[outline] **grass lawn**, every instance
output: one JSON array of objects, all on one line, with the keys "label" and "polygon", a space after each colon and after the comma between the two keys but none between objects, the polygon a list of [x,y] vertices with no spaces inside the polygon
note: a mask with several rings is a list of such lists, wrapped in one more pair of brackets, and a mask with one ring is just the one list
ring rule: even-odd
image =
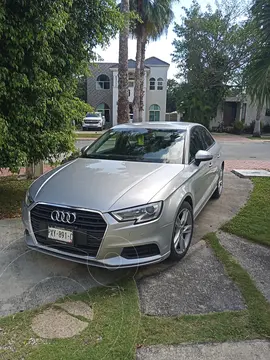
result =
[{"label": "grass lawn", "polygon": [[247,203],[233,219],[224,225],[223,224],[222,230],[229,232],[261,244],[270,246],[270,178],[253,178],[254,189]]},{"label": "grass lawn", "polygon": [[32,180],[17,180],[17,176],[10,176],[6,177],[0,177],[0,219],[6,218],[10,218],[19,217],[21,213],[21,204],[25,196],[27,189],[31,185]]},{"label": "grass lawn", "polygon": [[[211,233],[205,237],[207,244],[211,247],[218,259],[222,262],[227,273],[238,286],[245,301],[247,308],[241,311],[170,317],[147,316],[140,313],[137,287],[133,278],[127,278],[117,284],[90,290],[83,294],[69,296],[59,301],[80,300],[93,306],[94,319],[84,331],[79,335],[69,339],[55,339],[51,340],[41,339],[32,331],[31,322],[34,316],[53,305],[47,305],[35,310],[27,311],[0,319],[0,359],[25,360],[78,360],[98,360],[102,359],[119,360],[135,360],[136,347],[159,344],[177,344],[191,342],[209,342],[232,341],[252,339],[270,339],[270,305],[258,289],[248,274],[237,262],[220,244],[215,234]],[[270,246],[270,178],[253,178],[254,190],[248,202],[238,215],[223,227],[224,230]],[[31,181],[19,180],[14,177],[0,178],[0,217],[20,215],[20,204]]]},{"label": "grass lawn", "polygon": [[[116,285],[95,289],[83,294],[70,296],[66,299],[80,300],[92,305],[94,312],[94,319],[90,324],[81,334],[70,339],[60,339],[48,340],[38,339],[31,329],[31,320],[36,314],[53,305],[49,305],[33,311],[28,311],[0,319],[0,358],[17,360],[21,359],[36,360],[57,360],[61,359],[70,360],[78,359],[83,360],[98,360],[107,358],[111,360],[135,360],[135,353],[136,347],[154,344],[176,344],[188,342],[202,342],[229,341],[253,339],[262,339],[270,337],[270,306],[263,296],[257,289],[247,273],[219,243],[215,234],[209,234],[206,239],[218,258],[222,261],[228,274],[238,285],[247,305],[247,309],[243,311],[218,313],[203,315],[192,315],[176,317],[159,317],[147,316],[140,313],[139,308],[137,288],[134,279],[128,279]],[[33,338],[37,344],[32,346]]]},{"label": "grass lawn", "polygon": [[101,133],[89,133],[85,132],[83,133],[76,133],[76,137],[77,139],[84,138],[98,138],[103,134]]},{"label": "grass lawn", "polygon": [[262,135],[263,136],[259,137],[248,136],[249,139],[254,140],[270,140],[270,135],[267,136],[266,134],[266,136]]}]

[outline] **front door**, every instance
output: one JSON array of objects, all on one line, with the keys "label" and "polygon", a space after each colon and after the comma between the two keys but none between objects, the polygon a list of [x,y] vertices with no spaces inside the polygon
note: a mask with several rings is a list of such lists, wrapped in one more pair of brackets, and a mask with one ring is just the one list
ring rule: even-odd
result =
[{"label": "front door", "polygon": [[204,204],[206,200],[209,196],[210,191],[209,188],[211,180],[211,165],[212,165],[211,161],[206,161],[202,162],[198,165],[195,164],[195,157],[196,153],[200,150],[204,150],[204,145],[201,137],[200,130],[200,126],[196,126],[191,129],[190,137],[189,152],[189,164],[190,170],[192,174],[191,181],[191,185],[194,192],[194,198],[195,202],[194,207],[194,215],[199,212],[201,208]]},{"label": "front door", "polygon": [[237,103],[235,102],[224,102],[223,120],[224,126],[232,126],[232,125],[236,118],[237,108]]}]

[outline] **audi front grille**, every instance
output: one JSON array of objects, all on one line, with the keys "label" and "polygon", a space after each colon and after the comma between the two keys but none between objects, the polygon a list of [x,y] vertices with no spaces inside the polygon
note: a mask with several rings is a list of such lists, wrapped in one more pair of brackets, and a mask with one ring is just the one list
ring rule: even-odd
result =
[{"label": "audi front grille", "polygon": [[[42,204],[38,204],[30,211],[32,228],[38,243],[49,247],[55,249],[84,256],[96,256],[105,232],[107,225],[103,217],[98,213],[90,211],[72,209],[50,205]],[[73,244],[71,245],[63,243],[63,244],[48,238],[48,226],[52,226],[74,231],[73,232]],[[51,213],[54,211],[76,213],[76,218],[75,222],[71,224],[51,220]]]}]

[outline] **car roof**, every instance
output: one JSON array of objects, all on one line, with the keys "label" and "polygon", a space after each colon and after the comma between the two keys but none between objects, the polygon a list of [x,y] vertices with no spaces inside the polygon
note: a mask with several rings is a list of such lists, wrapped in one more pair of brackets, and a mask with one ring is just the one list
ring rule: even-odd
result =
[{"label": "car roof", "polygon": [[152,121],[154,122],[150,122],[130,123],[120,124],[113,127],[114,129],[117,128],[143,128],[164,129],[173,129],[186,130],[194,126],[199,125],[201,126],[201,124],[185,122],[175,122],[163,121],[165,122],[157,121]]}]

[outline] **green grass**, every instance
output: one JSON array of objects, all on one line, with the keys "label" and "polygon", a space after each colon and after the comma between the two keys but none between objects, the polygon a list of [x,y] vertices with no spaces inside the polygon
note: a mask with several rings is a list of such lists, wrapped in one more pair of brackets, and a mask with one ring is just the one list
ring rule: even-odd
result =
[{"label": "green grass", "polygon": [[222,230],[245,238],[255,242],[270,246],[270,178],[253,178],[254,189],[247,203],[233,219],[224,225],[222,226]]},{"label": "green grass", "polygon": [[[235,312],[214,313],[203,315],[189,315],[174,317],[161,317],[147,316],[140,313],[137,288],[133,279],[126,279],[118,285],[97,288],[83,294],[70,296],[60,301],[66,301],[66,299],[81,300],[92,305],[94,312],[94,319],[81,334],[70,339],[42,340],[31,330],[31,321],[34,316],[52,305],[44,306],[36,310],[28,311],[0,319],[0,358],[16,360],[22,359],[37,360],[65,360],[86,359],[97,360],[105,358],[112,360],[135,360],[135,348],[142,345],[169,344],[177,344],[189,342],[215,342],[270,338],[270,305],[257,288],[248,274],[237,262],[220,244],[215,234],[211,233],[205,237],[206,242],[213,250],[218,259],[223,263],[225,270],[239,288],[244,299],[247,309]],[[224,226],[226,230],[256,241],[269,245],[270,224],[269,220],[270,208],[270,179],[254,178],[254,190],[247,204],[234,219]],[[0,216],[14,214],[18,214],[20,210],[20,203],[31,181],[19,181],[14,177],[0,179]],[[37,339],[37,345],[31,345],[32,338]]]},{"label": "green grass", "polygon": [[248,136],[248,139],[255,140],[270,140],[270,135],[268,136],[261,135],[263,136],[259,137]]},{"label": "green grass", "polygon": [[238,286],[245,300],[246,304],[248,308],[249,316],[249,322],[251,327],[259,334],[263,337],[270,338],[270,305],[262,294],[257,288],[247,272],[241,267],[232,255],[221,246],[217,238],[216,234],[212,233],[207,235],[206,235],[205,239],[212,248],[215,254],[223,264],[228,274],[232,279]]},{"label": "green grass", "polygon": [[[92,305],[94,312],[94,319],[86,329],[79,335],[69,339],[40,340],[35,347],[29,343],[29,339],[38,337],[31,331],[31,319],[38,313],[52,305],[45,306],[37,310],[29,311],[0,319],[1,334],[0,339],[0,358],[2,354],[5,359],[54,360],[64,359],[66,360],[85,359],[98,360],[106,357],[112,360],[135,360],[135,348],[143,345],[166,344],[176,344],[190,342],[210,342],[231,341],[251,339],[270,338],[270,305],[256,287],[248,274],[220,244],[215,234],[208,234],[205,239],[212,248],[215,254],[223,264],[227,273],[239,287],[247,306],[246,310],[234,312],[215,313],[203,315],[191,315],[176,317],[156,317],[140,314],[136,284],[133,280],[125,280],[118,285],[111,286],[95,289],[80,295],[73,295],[65,299],[81,300]],[[1,347],[9,345],[11,349],[1,349]]]},{"label": "green grass", "polygon": [[[31,319],[39,312],[48,307],[47,306],[35,311],[29,311],[5,318],[0,320],[0,327],[2,330],[0,334],[0,358],[16,360],[23,358],[29,360],[78,360],[98,360],[102,359],[123,360],[134,360],[134,356],[137,336],[140,325],[140,317],[136,287],[133,280],[119,286],[98,288],[87,293],[80,295],[70,296],[69,299],[81,300],[92,305],[94,312],[94,319],[89,325],[81,334],[70,339],[62,339],[46,340],[35,346],[29,345],[29,339],[38,337],[31,331]],[[10,343],[13,350],[1,350],[1,347],[5,346]]]},{"label": "green grass", "polygon": [[98,138],[103,134],[101,133],[89,133],[83,132],[85,133],[76,133],[76,137],[77,139],[84,138]]},{"label": "green grass", "polygon": [[19,217],[21,213],[21,205],[26,193],[27,188],[31,185],[32,180],[18,180],[16,176],[9,176],[7,177],[0,177],[0,219],[9,218]]}]

